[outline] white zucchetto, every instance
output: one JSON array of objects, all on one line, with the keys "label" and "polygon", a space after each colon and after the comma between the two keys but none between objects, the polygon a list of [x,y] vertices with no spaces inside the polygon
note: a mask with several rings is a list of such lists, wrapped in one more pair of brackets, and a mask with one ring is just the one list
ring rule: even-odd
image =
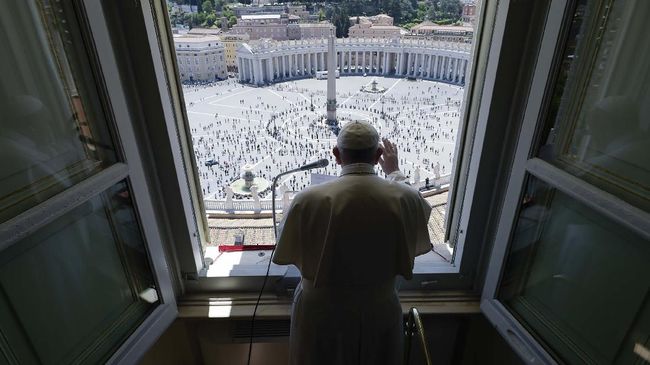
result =
[{"label": "white zucchetto", "polygon": [[352,121],[344,125],[339,132],[337,139],[337,147],[343,149],[359,150],[372,148],[373,147],[377,147],[379,142],[379,135],[376,129],[370,124],[364,121]]}]

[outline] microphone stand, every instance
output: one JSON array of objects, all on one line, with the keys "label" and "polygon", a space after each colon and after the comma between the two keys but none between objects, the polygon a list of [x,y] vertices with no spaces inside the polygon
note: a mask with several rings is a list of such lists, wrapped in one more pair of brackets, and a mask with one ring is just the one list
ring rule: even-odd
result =
[{"label": "microphone stand", "polygon": [[[277,238],[278,240],[277,234],[278,234],[277,230],[276,217],[276,188],[277,182],[280,177],[293,173],[301,171],[302,169],[298,168],[292,170],[286,171],[279,174],[273,179],[271,187],[272,197],[272,222],[274,230],[274,236],[276,245],[277,243]],[[283,210],[287,211],[285,210],[289,207],[283,207]],[[274,245],[273,252],[274,252],[275,247]]]},{"label": "microphone stand", "polygon": [[[276,186],[280,177],[293,173],[301,171],[307,171],[300,168],[297,168],[292,170],[286,171],[279,174],[273,179],[271,187],[272,197],[272,220],[275,244],[273,246],[263,283],[256,302],[251,320],[251,331],[249,339],[249,347],[247,364],[250,365],[254,332],[254,326],[257,309],[267,282],[270,270],[271,261],[275,250],[278,238],[276,219]],[[286,211],[288,207],[283,207],[283,211]]]}]

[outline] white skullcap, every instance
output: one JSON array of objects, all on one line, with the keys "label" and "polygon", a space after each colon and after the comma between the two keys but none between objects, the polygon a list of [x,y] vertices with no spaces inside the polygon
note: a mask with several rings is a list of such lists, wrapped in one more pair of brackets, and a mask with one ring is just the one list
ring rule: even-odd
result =
[{"label": "white skullcap", "polygon": [[379,140],[379,136],[377,130],[370,124],[364,121],[352,121],[354,122],[349,122],[343,126],[339,132],[337,139],[337,147],[343,149],[359,150],[363,149],[367,149],[378,146]]}]

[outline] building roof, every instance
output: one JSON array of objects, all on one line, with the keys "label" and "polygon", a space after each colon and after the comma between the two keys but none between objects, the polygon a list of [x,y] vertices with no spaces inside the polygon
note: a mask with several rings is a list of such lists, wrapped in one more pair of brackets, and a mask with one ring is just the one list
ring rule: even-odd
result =
[{"label": "building roof", "polygon": [[222,33],[221,29],[217,28],[193,28],[188,31],[188,34],[193,34],[212,35],[216,35]]},{"label": "building roof", "polygon": [[223,33],[220,35],[220,39],[224,41],[231,40],[249,40],[250,38],[249,34],[245,33],[235,33],[229,32],[227,33]]},{"label": "building roof", "polygon": [[401,28],[397,26],[389,25],[374,25],[369,29],[373,29],[390,30],[400,30]]},{"label": "building roof", "polygon": [[330,28],[334,26],[331,23],[327,22],[323,22],[321,23],[298,23],[299,27],[304,28]]},{"label": "building roof", "polygon": [[411,30],[428,30],[451,31],[473,31],[472,27],[465,26],[443,25],[439,25],[429,21],[425,21],[421,23],[412,27]]},{"label": "building roof", "polygon": [[221,40],[219,37],[212,35],[208,35],[200,36],[187,34],[179,35],[175,34],[173,37],[174,42],[192,43],[213,42],[217,43]]},{"label": "building roof", "polygon": [[281,14],[254,14],[252,15],[242,15],[241,18],[243,20],[254,20],[273,19],[279,19],[281,18]]}]

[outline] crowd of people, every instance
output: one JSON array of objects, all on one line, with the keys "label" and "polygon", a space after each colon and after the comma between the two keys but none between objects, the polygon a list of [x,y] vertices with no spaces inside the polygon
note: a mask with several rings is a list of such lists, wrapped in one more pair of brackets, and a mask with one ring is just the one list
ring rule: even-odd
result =
[{"label": "crowd of people", "polygon": [[[332,162],[326,168],[311,171],[318,174],[337,175],[340,169],[334,162],[331,150],[336,141],[335,129],[325,123],[326,90],[324,80],[308,79],[275,84],[262,89],[240,84],[232,79],[205,85],[191,85],[183,86],[194,148],[204,197],[222,199],[226,197],[226,188],[234,181],[240,178],[242,165],[253,164],[256,176],[271,180],[279,173],[321,158],[328,158]],[[414,179],[431,181],[451,172],[460,108],[463,92],[461,87],[428,81],[409,81],[402,79],[377,79],[387,91],[380,94],[362,92],[359,86],[368,82],[368,78],[348,77],[336,81],[343,86],[337,95],[337,116],[341,124],[353,120],[366,120],[374,124],[382,136],[390,139],[399,147],[401,167],[404,173]],[[312,184],[310,173],[297,173],[286,177],[281,182],[288,190],[299,191]],[[266,190],[259,195],[264,198]]]}]

